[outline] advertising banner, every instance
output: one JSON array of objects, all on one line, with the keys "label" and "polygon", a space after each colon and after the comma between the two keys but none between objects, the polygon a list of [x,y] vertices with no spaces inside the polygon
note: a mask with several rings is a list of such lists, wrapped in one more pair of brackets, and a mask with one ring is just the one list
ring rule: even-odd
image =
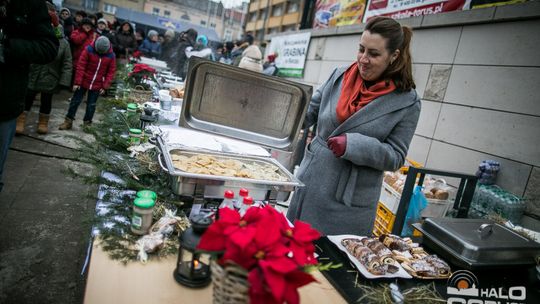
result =
[{"label": "advertising banner", "polygon": [[395,19],[399,19],[444,12],[458,10],[462,10],[465,3],[465,0],[370,0],[363,18],[363,22],[367,22],[371,18],[375,16],[387,16]]},{"label": "advertising banner", "polygon": [[324,28],[347,25],[358,24],[362,23],[362,18],[365,8],[367,0],[317,0],[316,2],[314,15],[313,28]]},{"label": "advertising banner", "polygon": [[303,33],[281,36],[273,37],[266,54],[275,54],[278,56],[275,60],[276,65],[278,68],[278,76],[298,78],[302,78],[304,67],[309,45],[311,33]]}]

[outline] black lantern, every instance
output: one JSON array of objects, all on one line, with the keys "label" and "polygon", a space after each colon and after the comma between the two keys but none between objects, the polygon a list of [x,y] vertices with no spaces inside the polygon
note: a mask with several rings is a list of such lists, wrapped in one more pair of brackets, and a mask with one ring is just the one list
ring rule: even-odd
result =
[{"label": "black lantern", "polygon": [[201,261],[200,258],[201,252],[197,251],[197,246],[204,231],[209,227],[212,222],[211,218],[201,215],[196,215],[191,220],[191,227],[184,231],[179,238],[180,245],[178,255],[177,266],[174,272],[174,277],[177,282],[188,287],[197,288],[204,287],[210,284],[211,280],[209,266]]},{"label": "black lantern", "polygon": [[154,123],[158,120],[157,113],[156,115],[155,110],[149,107],[146,107],[140,117],[140,128],[141,130],[145,130],[146,128]]}]

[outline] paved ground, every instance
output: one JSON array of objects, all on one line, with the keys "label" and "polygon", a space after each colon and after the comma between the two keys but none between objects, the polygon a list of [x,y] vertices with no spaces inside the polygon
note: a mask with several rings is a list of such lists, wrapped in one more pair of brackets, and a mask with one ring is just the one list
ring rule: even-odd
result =
[{"label": "paved ground", "polygon": [[[74,144],[65,135],[87,136],[80,129],[81,120],[76,121],[74,131],[60,131],[56,129],[62,121],[68,105],[67,99],[71,93],[63,92],[55,98],[50,126],[52,132],[44,136],[35,133],[39,100],[34,107],[33,112],[27,122],[27,135],[15,138],[8,156],[4,176],[5,186],[0,195],[0,270],[0,303],[82,303],[85,279],[81,274],[89,238],[90,226],[89,221],[93,215],[95,200],[87,197],[96,193],[98,187],[85,185],[79,181],[68,176],[63,170],[69,166],[81,172],[94,173],[90,166],[69,160]],[[78,117],[84,115],[84,106],[80,106]]]}]

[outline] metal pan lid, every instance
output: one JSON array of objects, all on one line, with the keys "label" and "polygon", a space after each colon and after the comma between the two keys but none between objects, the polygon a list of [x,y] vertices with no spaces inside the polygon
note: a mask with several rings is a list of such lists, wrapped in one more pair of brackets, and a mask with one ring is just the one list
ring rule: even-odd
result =
[{"label": "metal pan lid", "polygon": [[517,260],[526,260],[533,261],[535,256],[540,254],[540,244],[527,238],[508,228],[490,220],[482,219],[440,218],[428,218],[421,225],[417,226],[422,233],[427,237],[440,244],[443,249],[463,259],[472,263],[483,264],[505,264]]},{"label": "metal pan lid", "polygon": [[309,86],[227,65],[210,61],[195,57],[190,57],[189,66],[182,110],[179,122],[180,126],[217,134],[250,142],[267,147],[287,151],[293,151],[297,143],[298,137],[313,89]]}]

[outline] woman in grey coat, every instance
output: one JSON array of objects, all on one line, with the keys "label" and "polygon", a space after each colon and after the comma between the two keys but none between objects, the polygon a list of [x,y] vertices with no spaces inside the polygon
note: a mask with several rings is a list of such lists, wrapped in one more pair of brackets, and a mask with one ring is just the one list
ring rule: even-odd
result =
[{"label": "woman in grey coat", "polygon": [[420,113],[420,100],[415,90],[409,46],[413,31],[389,18],[375,17],[369,21],[361,37],[357,61],[350,66],[335,69],[330,77],[313,95],[303,127],[309,127],[317,123],[317,134],[306,148],[304,158],[297,173],[298,177],[306,186],[297,190],[290,205],[287,216],[292,221],[296,219],[306,221],[325,235],[346,234],[371,236],[384,171],[395,171],[403,165]]}]

